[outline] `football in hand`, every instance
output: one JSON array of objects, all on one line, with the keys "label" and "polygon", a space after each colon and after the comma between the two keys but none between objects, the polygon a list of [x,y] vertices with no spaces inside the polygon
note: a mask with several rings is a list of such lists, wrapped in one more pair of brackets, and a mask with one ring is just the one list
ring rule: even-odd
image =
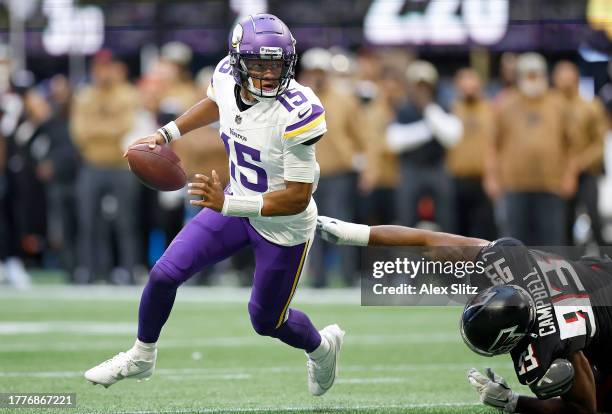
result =
[{"label": "football in hand", "polygon": [[167,145],[156,145],[154,149],[149,148],[147,143],[135,145],[129,148],[127,155],[128,163],[131,170],[145,185],[155,190],[162,191],[172,191],[180,189],[184,187],[187,181],[187,176],[181,165],[179,157]]}]

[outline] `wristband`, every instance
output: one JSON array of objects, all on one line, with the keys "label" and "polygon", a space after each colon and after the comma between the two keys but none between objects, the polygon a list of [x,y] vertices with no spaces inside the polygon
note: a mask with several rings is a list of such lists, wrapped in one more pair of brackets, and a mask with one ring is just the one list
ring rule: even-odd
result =
[{"label": "wristband", "polygon": [[344,223],[346,226],[344,234],[343,233],[344,238],[341,242],[341,244],[351,245],[358,246],[366,246],[369,244],[370,230],[370,226],[366,225],[351,223]]},{"label": "wristband", "polygon": [[164,139],[167,144],[182,137],[179,129],[175,122],[172,121],[157,130],[162,135]]},{"label": "wristband", "polygon": [[263,195],[251,196],[247,196],[225,195],[223,207],[221,213],[226,216],[249,217],[257,217],[261,216],[261,210],[263,206]]}]

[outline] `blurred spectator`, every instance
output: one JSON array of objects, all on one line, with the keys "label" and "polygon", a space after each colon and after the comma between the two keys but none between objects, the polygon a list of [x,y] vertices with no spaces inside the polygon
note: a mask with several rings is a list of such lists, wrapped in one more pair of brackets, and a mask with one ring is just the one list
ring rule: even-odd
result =
[{"label": "blurred spectator", "polygon": [[[198,88],[194,81],[189,67],[192,57],[192,50],[186,45],[179,42],[169,42],[162,47],[160,59],[153,71],[153,75],[161,80],[161,93],[157,117],[158,125],[163,125],[175,119],[200,100],[206,96]],[[166,240],[166,245],[170,243],[183,226],[185,214],[185,193],[183,189],[175,192],[162,192],[158,193],[159,210],[157,216]],[[174,142],[172,146],[182,160],[189,158],[193,159],[193,155],[189,154],[183,142],[187,141],[191,142],[199,140],[198,130],[184,136],[183,140]]]},{"label": "blurred spectator", "polygon": [[[370,90],[371,97],[367,100],[362,98],[365,138],[364,143],[366,159],[366,168],[362,171],[359,181],[359,189],[366,197],[366,208],[364,220],[371,225],[391,223],[395,221],[395,192],[399,179],[398,162],[396,154],[392,152],[388,146],[385,138],[386,130],[394,118],[396,108],[404,97],[404,79],[400,71],[392,67],[385,67],[378,70],[370,69],[371,73],[362,75],[371,80]],[[362,68],[373,67],[378,60],[374,54],[368,58],[361,57]]]},{"label": "blurred spectator", "polygon": [[60,119],[66,122],[69,122],[70,114],[70,106],[72,99],[72,89],[66,76],[62,74],[57,74],[50,79],[49,84],[49,98],[52,106],[53,116],[56,119]]},{"label": "blurred spectator", "polygon": [[[77,214],[75,192],[75,179],[78,169],[78,154],[69,135],[67,122],[60,115],[54,116],[50,104],[36,89],[30,89],[25,96],[25,106],[29,121],[34,129],[30,139],[35,170],[38,181],[43,185],[47,203],[47,237],[50,248],[59,254],[61,267],[72,275],[76,266],[76,234],[77,228],[76,218]],[[44,192],[36,193],[36,197],[40,197]]]},{"label": "blurred spectator", "polygon": [[503,105],[504,100],[512,97],[517,94],[517,87],[516,83],[517,79],[517,54],[510,52],[506,52],[502,54],[500,61],[499,75],[501,84],[501,88],[494,98],[493,103],[496,108],[498,108]]},{"label": "blurred spectator", "polygon": [[576,165],[578,176],[578,185],[576,194],[568,200],[567,223],[567,238],[568,242],[573,242],[573,229],[576,216],[576,209],[579,204],[584,205],[591,221],[591,228],[594,240],[600,245],[605,244],[602,234],[602,226],[599,210],[598,179],[603,172],[604,137],[607,131],[607,122],[605,110],[597,97],[592,101],[588,101],[582,98],[579,93],[579,75],[578,68],[572,63],[568,61],[562,61],[555,66],[553,74],[554,86],[568,106],[567,119],[568,125],[571,130],[571,136],[574,140],[572,147],[573,154],[576,160]]},{"label": "blurred spectator", "polygon": [[495,132],[494,119],[494,114],[490,104],[483,98],[482,82],[476,71],[472,69],[461,69],[455,77],[455,85],[458,97],[453,107],[453,112],[461,121],[463,125],[463,134],[459,142],[447,152],[447,166],[454,178],[457,233],[462,235],[492,240],[496,239],[496,228],[492,203],[483,189],[484,163],[486,153],[483,149],[488,148],[493,141]]},{"label": "blurred spectator", "polygon": [[[605,149],[604,156],[604,167],[607,172],[611,171],[612,161],[612,63],[609,63],[610,82],[605,85],[600,92],[600,96],[603,103],[605,111],[607,115],[607,131],[604,140],[604,145]],[[611,173],[610,174],[606,173],[606,177],[609,182]]]},{"label": "blurred spectator", "polygon": [[13,143],[15,132],[25,116],[22,96],[25,90],[33,85],[34,79],[31,73],[27,72],[15,73],[11,80],[12,91],[4,91],[0,97],[0,202],[0,282],[6,279],[11,284],[18,288],[24,289],[30,286],[30,277],[25,269],[21,257],[23,253],[20,244],[16,219],[17,198],[15,192],[14,169],[20,169],[22,165],[17,158],[12,159],[16,147]]},{"label": "blurred spectator", "polygon": [[[224,187],[229,181],[228,160],[223,143],[219,136],[218,125],[211,125],[194,131],[194,136],[187,139],[182,139],[175,142],[175,149],[178,153],[182,154],[181,159],[188,175],[191,177],[197,173],[204,174],[210,177],[212,170],[216,171]],[[208,87],[214,71],[214,67],[206,67],[199,72],[197,78],[196,90],[201,97],[205,96]]]},{"label": "blurred spectator", "polygon": [[[337,86],[330,75],[332,54],[327,50],[319,48],[307,50],[301,57],[302,72],[299,82],[312,88],[320,99],[325,109],[328,132],[316,145],[316,156],[320,167],[321,175],[317,189],[314,195],[320,214],[334,217],[344,220],[353,220],[356,211],[355,206],[356,190],[354,168],[354,161],[362,145],[361,130],[362,117],[360,113],[359,101],[353,93]],[[335,253],[340,257],[342,273],[345,283],[352,285],[355,281],[357,270],[356,248],[338,249],[327,243],[318,242],[313,245],[310,264],[314,277],[313,284],[317,287],[324,287],[328,282],[328,267],[325,262]]]},{"label": "blurred spectator", "polygon": [[[355,89],[357,88],[355,76],[357,73],[357,61],[355,57],[351,52],[340,46],[332,46],[325,52],[328,52],[330,56],[328,74],[329,78],[333,78],[334,88],[337,92],[348,94],[353,94],[357,92],[358,96],[360,91]],[[313,48],[313,50],[320,50],[320,48]]]},{"label": "blurred spectator", "polygon": [[488,158],[487,175],[487,190],[494,198],[504,193],[505,211],[506,233],[521,240],[527,244],[539,246],[559,246],[565,243],[565,228],[559,223],[566,223],[566,204],[564,197],[573,196],[576,184],[576,171],[571,157],[567,107],[559,96],[549,91],[546,64],[542,56],[535,53],[525,53],[518,58],[517,66],[519,94],[504,100],[499,112],[498,131],[493,150]]},{"label": "blurred spectator", "polygon": [[[158,192],[138,182],[137,187],[138,213],[137,222],[140,257],[138,263],[153,265],[165,247],[165,240],[155,247],[156,238],[151,236],[157,227],[159,211]],[[159,124],[157,119],[161,94],[160,81],[148,74],[139,79],[138,86],[140,104],[136,111],[134,120],[131,130],[124,138],[123,146],[126,150],[132,142],[150,134],[158,128]],[[148,271],[144,268],[139,268],[135,273],[135,278],[139,281],[140,277],[148,277]]]},{"label": "blurred spectator", "polygon": [[158,68],[165,83],[161,105],[163,110],[164,105],[174,106],[179,115],[188,109],[197,102],[205,97],[195,85],[190,68],[192,56],[192,52],[188,45],[178,42],[171,42],[164,45],[161,50],[161,58],[158,64],[162,67]]},{"label": "blurred spectator", "polygon": [[[5,171],[7,155],[6,144],[6,139],[0,134],[0,283],[2,283],[6,278],[5,262],[8,256],[9,231],[9,226],[7,206],[8,185]],[[0,120],[4,114],[0,111]]]},{"label": "blurred spectator", "polygon": [[408,102],[399,109],[394,123],[390,125],[387,131],[387,142],[392,151],[399,155],[401,176],[397,197],[397,215],[401,224],[414,227],[419,221],[418,205],[423,196],[431,196],[435,204],[435,222],[445,231],[453,231],[454,215],[452,182],[444,167],[445,150],[456,144],[461,137],[462,127],[460,120],[453,115],[446,113],[436,101],[436,88],[438,77],[437,71],[431,63],[423,61],[414,61],[407,69],[406,75],[408,80]]},{"label": "blurred spectator", "polygon": [[72,107],[71,125],[72,135],[84,161],[78,180],[77,187],[79,199],[79,219],[78,268],[74,275],[77,282],[89,282],[95,277],[105,273],[105,263],[100,261],[111,257],[110,246],[101,217],[108,216],[114,224],[119,267],[111,272],[111,280],[117,283],[125,283],[131,280],[131,272],[137,263],[138,252],[136,219],[138,212],[136,208],[137,183],[127,168],[127,164],[122,156],[124,136],[133,128],[138,99],[135,89],[124,80],[125,72],[108,51],[101,51],[94,57],[91,70],[92,84],[78,91]]},{"label": "blurred spectator", "polygon": [[25,93],[24,103],[24,117],[8,140],[8,168],[11,191],[12,217],[18,247],[26,257],[40,266],[46,246],[46,213],[47,203],[44,186],[37,176],[36,169],[39,157],[45,149],[43,142],[38,140],[40,122],[35,111],[28,99],[29,93]]}]

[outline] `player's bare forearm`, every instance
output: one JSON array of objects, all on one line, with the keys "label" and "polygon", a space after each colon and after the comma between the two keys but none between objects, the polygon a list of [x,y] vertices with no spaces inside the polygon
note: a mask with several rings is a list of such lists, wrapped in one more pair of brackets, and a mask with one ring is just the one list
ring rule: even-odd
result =
[{"label": "player's bare forearm", "polygon": [[216,102],[208,98],[205,98],[197,103],[176,119],[175,123],[178,127],[182,135],[184,135],[194,130],[211,124],[219,120],[219,111]]},{"label": "player's bare forearm", "polygon": [[597,412],[585,410],[575,403],[567,402],[560,398],[559,397],[546,400],[540,400],[536,398],[521,395],[518,400],[516,413],[527,414],[588,414]]},{"label": "player's bare forearm", "polygon": [[305,210],[310,202],[313,184],[311,183],[292,182],[286,181],[286,189],[275,191],[268,193],[263,196],[264,203],[261,212],[261,216],[282,216],[298,214]]},{"label": "player's bare forearm", "polygon": [[428,247],[426,255],[431,259],[439,260],[462,261],[468,261],[475,260],[482,247],[490,243],[485,240],[460,236],[453,234],[400,226],[387,225],[383,226],[370,227],[369,246],[419,246]]},{"label": "player's bare forearm", "polygon": [[[178,118],[175,122],[182,136],[194,130],[211,124],[219,120],[219,113],[217,104],[209,98],[205,98],[193,106]],[[164,145],[166,140],[159,130],[154,133],[146,137],[137,140],[130,145],[130,147],[145,143],[149,145],[149,148],[154,149],[156,145]],[[126,151],[123,156],[126,157],[128,152]]]},{"label": "player's bare forearm", "polygon": [[448,233],[438,232],[433,231],[393,225],[371,226],[369,245],[374,246],[414,246],[435,247],[458,246],[484,246],[490,243],[485,240],[461,236]]},{"label": "player's bare forearm", "polygon": [[574,381],[571,389],[561,397],[544,400],[526,396],[520,396],[518,400],[516,411],[518,413],[529,414],[533,413],[542,414],[554,413],[557,414],[587,414],[596,413],[597,409],[596,405],[596,388],[592,370],[588,361],[582,352],[576,352],[569,359],[574,369]]}]

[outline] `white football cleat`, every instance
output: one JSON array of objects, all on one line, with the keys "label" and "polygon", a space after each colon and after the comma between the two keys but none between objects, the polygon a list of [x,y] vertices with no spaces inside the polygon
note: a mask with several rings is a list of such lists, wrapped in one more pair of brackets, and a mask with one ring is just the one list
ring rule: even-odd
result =
[{"label": "white football cleat", "polygon": [[337,324],[326,326],[320,332],[322,339],[328,341],[330,348],[327,354],[316,360],[309,356],[307,363],[308,373],[308,385],[310,393],[316,396],[320,396],[327,392],[333,385],[338,372],[338,360],[340,351],[345,333]]},{"label": "white football cleat", "polygon": [[155,352],[153,359],[149,361],[145,360],[137,359],[132,350],[120,353],[85,372],[84,377],[94,385],[99,384],[107,388],[117,382],[123,379],[128,378],[143,380],[148,380],[152,375],[154,371],[156,362],[157,350]]}]

